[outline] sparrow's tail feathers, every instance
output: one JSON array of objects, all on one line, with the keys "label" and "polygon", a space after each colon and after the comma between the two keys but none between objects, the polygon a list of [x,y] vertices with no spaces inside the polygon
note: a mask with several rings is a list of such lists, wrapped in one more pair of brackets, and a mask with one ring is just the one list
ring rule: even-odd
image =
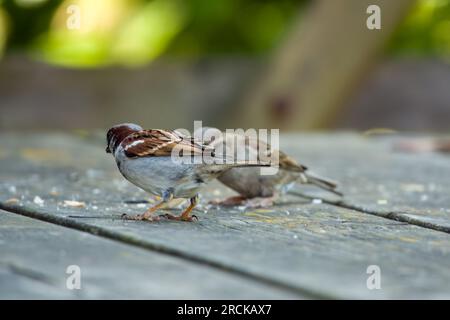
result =
[{"label": "sparrow's tail feathers", "polygon": [[344,195],[340,192],[336,190],[338,186],[337,187],[337,183],[326,178],[321,177],[315,174],[308,171],[303,173],[304,177],[306,181],[303,182],[308,183],[310,183],[330,192],[331,192],[341,197]]}]

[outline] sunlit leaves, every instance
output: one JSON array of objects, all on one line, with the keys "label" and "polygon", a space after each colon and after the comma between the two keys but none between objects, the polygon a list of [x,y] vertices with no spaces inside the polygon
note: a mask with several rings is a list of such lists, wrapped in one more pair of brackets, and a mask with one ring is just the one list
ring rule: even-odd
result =
[{"label": "sunlit leaves", "polygon": [[0,9],[0,56],[2,55],[6,43],[8,30],[8,21],[7,14],[1,7]]},{"label": "sunlit leaves", "polygon": [[442,57],[450,57],[450,0],[419,0],[406,18],[393,38],[391,42],[391,52],[398,54],[419,55],[438,55]]},{"label": "sunlit leaves", "polygon": [[[177,32],[181,29],[183,21],[183,13],[181,3],[173,0],[162,0],[147,2],[143,1],[115,0],[72,0],[63,2],[54,15],[50,28],[46,34],[37,39],[34,50],[39,57],[49,62],[69,66],[88,67],[112,64],[139,65],[151,61],[160,55]],[[79,25],[73,20],[80,19]]]}]

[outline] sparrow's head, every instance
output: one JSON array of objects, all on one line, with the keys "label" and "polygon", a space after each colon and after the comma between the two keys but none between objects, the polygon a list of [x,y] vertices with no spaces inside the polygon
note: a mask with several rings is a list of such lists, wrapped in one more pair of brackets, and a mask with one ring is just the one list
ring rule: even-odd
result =
[{"label": "sparrow's head", "polygon": [[114,153],[116,149],[123,140],[128,136],[133,133],[134,133],[144,129],[138,125],[130,123],[125,123],[116,125],[109,129],[107,133],[107,146],[105,151],[108,153]]}]

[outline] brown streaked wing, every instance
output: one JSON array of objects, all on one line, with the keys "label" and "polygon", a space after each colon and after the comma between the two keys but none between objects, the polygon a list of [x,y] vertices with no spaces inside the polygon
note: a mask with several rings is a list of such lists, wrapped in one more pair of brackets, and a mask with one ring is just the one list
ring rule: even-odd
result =
[{"label": "brown streaked wing", "polygon": [[157,129],[150,129],[148,130],[143,130],[135,133],[127,137],[122,143],[124,150],[126,156],[131,158],[153,156],[169,156],[172,154],[172,150],[177,146],[183,150],[183,153],[188,152],[188,154],[197,154],[201,155],[204,151],[204,147],[188,138],[182,136],[173,131]]}]

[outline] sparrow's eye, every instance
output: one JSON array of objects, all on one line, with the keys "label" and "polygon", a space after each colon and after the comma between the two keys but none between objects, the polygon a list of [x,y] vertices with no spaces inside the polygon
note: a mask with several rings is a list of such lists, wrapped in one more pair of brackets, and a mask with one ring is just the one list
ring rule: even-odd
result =
[{"label": "sparrow's eye", "polygon": [[109,146],[107,146],[105,150],[107,154],[108,153],[111,153]]}]

